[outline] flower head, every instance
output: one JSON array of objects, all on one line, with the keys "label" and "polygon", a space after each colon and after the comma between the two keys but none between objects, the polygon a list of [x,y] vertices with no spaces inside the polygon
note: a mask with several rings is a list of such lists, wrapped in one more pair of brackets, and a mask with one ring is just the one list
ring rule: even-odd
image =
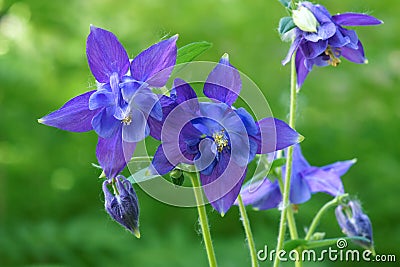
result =
[{"label": "flower head", "polygon": [[153,171],[164,174],[170,171],[181,163],[193,164],[200,173],[200,178],[205,194],[213,207],[223,215],[228,211],[237,197],[246,174],[248,164],[257,153],[267,153],[282,149],[300,141],[299,134],[282,121],[272,118],[266,118],[256,123],[251,115],[243,108],[236,109],[231,105],[236,101],[241,89],[241,81],[239,73],[229,62],[228,54],[225,54],[208,76],[203,88],[203,92],[212,102],[198,102],[196,94],[189,84],[181,80],[176,80],[170,99],[161,101],[166,104],[166,113],[163,122],[154,132],[153,136],[159,137],[162,142],[155,154],[152,164]]},{"label": "flower head", "polygon": [[300,88],[308,74],[312,69],[314,65],[319,66],[328,66],[326,65],[336,66],[341,62],[340,58],[342,56],[352,62],[362,64],[367,62],[362,44],[355,31],[344,28],[343,26],[358,26],[377,25],[383,22],[369,15],[357,13],[345,13],[331,16],[324,6],[320,5],[315,5],[306,1],[299,3],[298,10],[293,10],[293,21],[297,27],[294,30],[295,38],[286,57],[282,63],[287,64],[290,60],[293,54],[297,51],[295,60],[297,75],[297,86]]},{"label": "flower head", "polygon": [[350,237],[360,237],[364,239],[353,239],[353,242],[367,249],[373,249],[372,225],[370,220],[368,216],[362,212],[361,204],[357,201],[351,201],[346,205],[340,205],[336,208],[335,212],[337,220],[344,234]]},{"label": "flower head", "polygon": [[[105,197],[105,208],[108,214],[116,221],[127,229],[133,234],[140,239],[139,226],[139,209],[137,196],[130,182],[126,178],[119,174],[113,181],[107,180],[103,181],[103,190]],[[114,183],[115,189],[113,195],[109,190],[107,185]]]},{"label": "flower head", "polygon": [[111,179],[117,175],[126,165],[126,160],[132,156],[137,142],[145,138],[150,132],[150,121],[162,121],[162,109],[158,97],[151,91],[151,87],[159,87],[164,86],[168,79],[175,63],[177,50],[176,45],[177,35],[160,42],[143,51],[130,62],[127,52],[114,34],[103,29],[91,26],[86,45],[86,51],[89,67],[97,83],[97,90],[87,92],[72,99],[59,109],[40,119],[41,123],[68,131],[81,132],[93,130],[98,134],[99,138],[96,153],[99,162],[107,177]]},{"label": "flower head", "polygon": [[[341,178],[356,161],[352,160],[338,162],[321,167],[315,167],[310,165],[301,153],[300,145],[294,145],[293,157],[293,161],[290,190],[290,202],[294,204],[300,204],[309,200],[312,194],[319,192],[323,192],[335,196],[343,194],[344,190]],[[245,205],[251,205],[255,208],[262,210],[274,208],[278,207],[283,198],[279,187],[278,180],[272,182],[267,178],[254,182],[250,182],[243,187],[241,191],[242,198]]]}]

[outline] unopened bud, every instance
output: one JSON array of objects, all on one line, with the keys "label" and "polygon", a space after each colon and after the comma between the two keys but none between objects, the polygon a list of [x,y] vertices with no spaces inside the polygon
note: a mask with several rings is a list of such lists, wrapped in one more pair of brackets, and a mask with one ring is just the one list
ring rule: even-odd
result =
[{"label": "unopened bud", "polygon": [[317,32],[317,28],[319,24],[316,18],[312,12],[307,8],[303,6],[299,6],[299,10],[293,10],[292,16],[294,24],[300,29],[303,31],[308,32]]}]

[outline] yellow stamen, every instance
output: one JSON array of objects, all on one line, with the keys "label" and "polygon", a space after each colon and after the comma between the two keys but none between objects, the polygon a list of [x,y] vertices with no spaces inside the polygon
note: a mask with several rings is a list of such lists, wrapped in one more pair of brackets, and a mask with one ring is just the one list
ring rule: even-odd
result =
[{"label": "yellow stamen", "polygon": [[214,133],[212,137],[213,137],[215,144],[216,142],[218,152],[222,152],[222,150],[226,147],[228,147],[228,141],[225,137],[224,134],[224,130],[221,131],[216,133]]},{"label": "yellow stamen", "polygon": [[126,125],[131,125],[129,124],[133,121],[132,120],[131,116],[128,115],[128,116],[123,119],[122,118],[122,123],[124,123]]},{"label": "yellow stamen", "polygon": [[339,51],[335,51],[334,53],[329,45],[325,51],[325,54],[330,58],[328,62],[328,63],[334,67],[337,67],[341,62],[342,61],[338,58],[340,55]]}]

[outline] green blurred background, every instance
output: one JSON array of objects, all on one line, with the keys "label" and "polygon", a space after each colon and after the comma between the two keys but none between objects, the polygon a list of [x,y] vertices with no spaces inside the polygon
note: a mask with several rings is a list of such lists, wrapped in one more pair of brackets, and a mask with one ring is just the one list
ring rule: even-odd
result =
[{"label": "green blurred background", "polygon": [[[127,1],[93,0],[47,1],[43,0],[21,1],[0,0],[0,266],[208,266],[197,221],[197,211],[192,208],[178,208],[159,203],[137,188],[141,209],[141,237],[139,241],[110,219],[104,210],[99,171],[89,164],[95,161],[96,134],[92,132],[81,134],[66,132],[38,124],[37,119],[58,107],[72,97],[88,90],[94,83],[86,61],[85,44],[90,24],[105,28],[115,33],[132,56],[167,34],[179,33],[179,47],[193,41],[206,40],[215,45],[198,59],[216,61],[225,51],[230,54],[232,64],[245,73],[263,90],[276,117],[286,120],[288,112],[289,67],[279,65],[289,46],[281,43],[276,29],[279,19],[286,13],[277,1],[255,0],[213,0],[191,1],[169,0]],[[297,129],[307,138],[303,143],[303,152],[312,165],[320,166],[339,160],[358,158],[358,162],[344,178],[345,190],[361,200],[373,223],[376,249],[379,254],[396,254],[399,261],[400,229],[399,187],[400,159],[400,99],[397,86],[400,80],[400,40],[398,36],[400,5],[397,0],[362,0],[356,1],[320,1],[333,13],[349,11],[367,12],[385,21],[384,25],[378,27],[360,28],[356,31],[364,44],[369,61],[369,65],[358,65],[344,62],[337,68],[315,69],[307,79],[299,97]],[[249,266],[250,262],[237,209],[233,207],[224,218],[208,208],[211,229],[220,266]],[[258,212],[248,209],[258,249],[275,247],[279,215],[277,211]],[[307,226],[317,209],[331,198],[324,195],[315,195],[309,202],[301,206],[297,218],[300,231]],[[323,220],[318,230],[327,232],[329,238],[342,234],[331,211]],[[335,263],[305,264],[305,266],[365,266],[366,263]],[[398,266],[393,263],[387,263],[383,266]],[[261,266],[270,266],[264,261]]]}]

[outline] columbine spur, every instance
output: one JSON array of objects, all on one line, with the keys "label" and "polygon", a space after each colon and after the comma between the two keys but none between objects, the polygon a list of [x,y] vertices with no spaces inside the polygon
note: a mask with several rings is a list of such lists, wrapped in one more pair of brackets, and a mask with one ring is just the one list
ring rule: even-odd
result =
[{"label": "columbine spur", "polygon": [[314,65],[319,66],[338,65],[342,56],[348,60],[360,64],[367,63],[364,52],[363,46],[355,31],[344,28],[343,26],[364,26],[381,24],[383,22],[369,15],[358,13],[345,13],[332,16],[323,5],[315,5],[307,1],[298,3],[298,10],[293,10],[293,20],[296,26],[294,30],[295,38],[286,57],[282,62],[284,65],[288,63],[292,57],[293,53],[297,51],[295,61],[297,76],[297,87],[300,88],[304,82],[308,74],[312,69]]},{"label": "columbine spur", "polygon": [[40,119],[38,122],[72,132],[84,132],[93,130],[98,134],[99,139],[96,151],[97,158],[107,178],[114,178],[126,165],[126,160],[132,156],[137,142],[145,138],[150,132],[149,120],[162,121],[162,109],[157,96],[151,91],[150,87],[161,87],[165,85],[175,64],[177,51],[176,45],[177,35],[162,41],[143,51],[130,62],[127,52],[114,34],[103,29],[91,26],[89,35],[87,39],[86,51],[89,67],[97,83],[97,90],[87,92],[72,99],[59,109]]},{"label": "columbine spur", "polygon": [[200,178],[205,194],[213,207],[223,215],[229,210],[238,195],[247,171],[247,165],[257,153],[269,153],[286,147],[301,141],[301,136],[284,122],[273,118],[266,118],[256,122],[244,108],[235,109],[232,105],[236,100],[241,90],[241,81],[239,72],[229,63],[228,55],[226,53],[209,75],[203,87],[203,92],[212,102],[198,102],[196,94],[189,84],[179,79],[175,80],[174,86],[170,98],[161,99],[166,112],[164,115],[165,121],[153,132],[153,136],[159,138],[162,142],[155,153],[152,165],[153,171],[164,175],[181,163],[194,164],[200,173]]}]

